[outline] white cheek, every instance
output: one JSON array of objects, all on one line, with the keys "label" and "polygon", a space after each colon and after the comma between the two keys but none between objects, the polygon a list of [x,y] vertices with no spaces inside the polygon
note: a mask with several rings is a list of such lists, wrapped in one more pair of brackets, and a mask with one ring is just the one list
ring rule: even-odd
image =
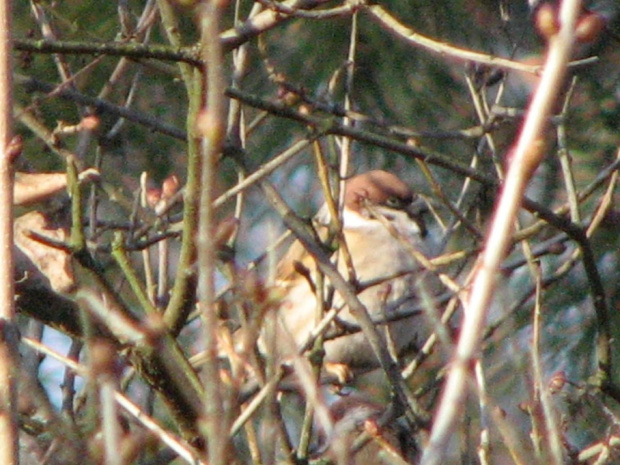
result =
[{"label": "white cheek", "polygon": [[343,228],[353,230],[373,228],[377,224],[380,222],[370,219],[354,211],[346,209],[343,212]]},{"label": "white cheek", "polygon": [[[384,224],[378,220],[366,217],[356,212],[345,210],[343,213],[343,224],[344,228],[353,231],[367,230],[370,234],[381,231],[389,234]],[[390,218],[391,223],[398,233],[411,240],[417,240],[421,234],[421,230],[417,223],[410,218],[405,212],[399,211],[391,210],[386,214],[386,218]]]}]

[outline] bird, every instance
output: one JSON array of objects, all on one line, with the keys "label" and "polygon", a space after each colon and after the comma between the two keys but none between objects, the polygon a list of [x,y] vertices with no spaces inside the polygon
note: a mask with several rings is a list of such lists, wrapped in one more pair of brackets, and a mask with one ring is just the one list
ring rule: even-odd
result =
[{"label": "bird", "polygon": [[[346,181],[342,214],[342,237],[349,253],[359,291],[357,295],[371,317],[380,318],[398,310],[406,310],[415,307],[418,282],[425,273],[412,252],[412,248],[421,253],[430,253],[428,234],[423,215],[428,208],[406,183],[393,173],[382,170],[373,170],[353,176]],[[316,265],[313,258],[299,242],[293,244],[277,265],[275,285],[282,291],[283,296],[277,311],[277,324],[275,340],[270,343],[280,361],[291,355],[291,345],[286,339],[294,341],[294,350],[302,349],[319,320],[317,316]],[[379,362],[362,331],[324,340],[324,361],[328,371],[336,374],[340,381],[346,382],[354,374],[367,372],[379,366]],[[414,315],[379,327],[397,354],[423,340],[430,334],[422,314]],[[337,329],[357,322],[336,291],[332,301],[332,308],[340,309],[329,329]],[[325,204],[314,218],[320,237],[325,237],[331,217]],[[342,247],[332,256],[345,280],[351,278]],[[262,343],[266,347],[265,334],[261,334]]]}]

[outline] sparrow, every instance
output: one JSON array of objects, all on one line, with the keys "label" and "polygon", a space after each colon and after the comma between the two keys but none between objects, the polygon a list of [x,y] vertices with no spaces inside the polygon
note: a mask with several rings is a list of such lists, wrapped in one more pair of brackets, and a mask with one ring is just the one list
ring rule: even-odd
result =
[{"label": "sparrow", "polygon": [[[406,183],[392,173],[381,170],[374,170],[352,177],[346,181],[342,217],[342,237],[350,255],[359,292],[358,296],[372,318],[380,319],[397,310],[412,308],[416,303],[415,294],[423,270],[411,253],[412,247],[423,253],[429,253],[426,227],[422,217],[426,207]],[[277,328],[275,334],[275,349],[280,359],[290,355],[291,347],[283,342],[292,339],[297,350],[304,346],[320,318],[317,314],[316,267],[313,259],[298,241],[293,244],[277,266],[276,285],[282,289],[283,298],[277,310]],[[363,333],[357,332],[325,340],[324,345],[326,368],[344,381],[352,374],[366,372],[378,367],[379,363]],[[424,340],[429,333],[421,315],[417,314],[405,319],[381,325],[381,329],[394,350],[398,354]],[[337,329],[357,322],[336,292],[331,303],[332,308],[339,310],[329,329]],[[331,219],[327,207],[323,205],[316,217],[316,226],[320,236],[325,237]],[[343,252],[343,246],[334,255],[339,272],[347,279],[351,278]]]}]

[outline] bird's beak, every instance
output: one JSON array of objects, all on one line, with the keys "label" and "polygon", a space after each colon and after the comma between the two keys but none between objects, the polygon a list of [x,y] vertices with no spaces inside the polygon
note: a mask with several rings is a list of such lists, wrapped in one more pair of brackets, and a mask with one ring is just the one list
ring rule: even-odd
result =
[{"label": "bird's beak", "polygon": [[416,222],[420,230],[420,235],[424,238],[427,234],[427,230],[423,215],[429,212],[429,208],[425,200],[419,197],[420,198],[415,199],[411,204],[404,209],[407,214],[412,220]]}]

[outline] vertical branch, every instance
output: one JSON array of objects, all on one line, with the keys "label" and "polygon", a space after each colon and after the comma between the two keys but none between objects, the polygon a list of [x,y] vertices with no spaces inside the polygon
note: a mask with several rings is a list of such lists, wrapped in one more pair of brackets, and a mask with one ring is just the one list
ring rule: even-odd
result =
[{"label": "vertical branch", "polygon": [[577,79],[578,78],[574,77],[564,103],[560,119],[560,123],[557,128],[557,138],[558,146],[557,155],[559,159],[564,179],[564,183],[569,204],[571,216],[571,220],[576,224],[580,224],[581,220],[572,165],[572,158],[568,147],[566,125],[568,114],[568,109],[572,94],[576,85]]},{"label": "vertical branch", "polygon": [[[200,95],[200,84],[194,69],[186,63],[178,63],[179,68],[188,94],[189,104],[187,123],[188,140],[187,149],[187,176],[184,197],[183,228],[182,241],[177,270],[169,302],[164,314],[164,319],[173,334],[178,334],[185,323],[186,316],[193,307],[193,283],[192,267],[195,257],[195,241],[198,201],[197,196],[200,189],[200,158],[198,152],[198,144],[196,138],[196,119],[202,103]],[[168,0],[158,0],[158,5],[163,24],[169,41],[174,47],[181,47],[182,44],[174,8]]]},{"label": "vertical branch", "polygon": [[434,465],[440,463],[462,407],[472,362],[478,352],[489,303],[496,283],[497,271],[509,244],[515,219],[528,181],[539,164],[544,152],[542,138],[548,119],[562,83],[573,45],[576,20],[580,7],[580,0],[563,0],[560,9],[560,30],[549,38],[548,55],[542,78],[530,106],[519,138],[511,156],[511,161],[500,198],[498,202],[486,244],[480,258],[468,300],[461,333],[428,445],[422,457],[422,465]]},{"label": "vertical branch", "polygon": [[218,322],[214,306],[216,296],[214,278],[216,252],[213,240],[215,230],[213,202],[214,196],[215,173],[225,133],[225,110],[224,91],[225,85],[222,73],[222,52],[218,33],[221,4],[216,0],[203,2],[197,11],[201,37],[202,57],[205,64],[204,72],[204,94],[203,107],[199,114],[196,124],[201,143],[200,154],[202,168],[199,208],[197,248],[198,254],[198,305],[204,326],[205,346],[207,357],[204,369],[205,391],[204,415],[205,413],[204,431],[208,445],[209,463],[213,465],[227,464],[228,434],[227,413],[223,407],[223,395],[220,380],[217,357],[217,334]]},{"label": "vertical branch", "polygon": [[67,159],[67,175],[68,191],[71,198],[71,219],[72,221],[70,237],[70,245],[74,252],[82,254],[86,252],[86,238],[84,234],[83,223],[82,198],[77,165],[75,158],[72,156]]},{"label": "vertical branch", "polygon": [[488,397],[485,376],[482,364],[480,360],[476,360],[474,369],[477,381],[480,416],[480,438],[478,448],[478,454],[479,462],[483,465],[488,465],[490,462],[490,435],[489,414]]},{"label": "vertical branch", "polygon": [[[164,28],[165,28],[167,38],[171,45],[179,48],[183,45],[181,40],[180,29],[173,6],[169,0],[157,0],[157,3]],[[178,62],[178,65],[188,92],[191,90],[193,81],[192,77],[193,71],[191,65],[182,62]]]},{"label": "vertical branch", "polygon": [[[548,451],[544,457],[548,462],[557,465],[562,464],[562,453],[561,440],[559,430],[548,392],[543,381],[543,374],[542,359],[540,351],[541,345],[541,329],[542,325],[541,321],[542,317],[541,311],[542,293],[542,274],[539,263],[535,263],[530,255],[528,258],[534,276],[536,287],[532,343],[532,365],[534,381],[534,395],[535,404],[532,408],[537,409],[541,406],[544,420],[544,433],[540,439],[544,441],[547,447]],[[531,417],[535,419],[537,413],[533,412]]]},{"label": "vertical branch", "polygon": [[122,465],[124,461],[120,447],[122,432],[119,422],[118,406],[115,400],[117,387],[117,379],[115,371],[115,359],[116,349],[110,342],[102,340],[95,340],[90,345],[89,367],[93,382],[97,382],[97,388],[101,421],[102,440],[104,451],[104,465]]},{"label": "vertical branch", "polygon": [[[597,318],[597,330],[596,352],[598,365],[596,377],[604,392],[619,402],[620,392],[617,385],[613,380],[612,374],[614,369],[612,355],[610,317],[600,276],[592,249],[585,239],[580,245],[580,250],[583,257],[583,262],[589,283]],[[608,213],[612,205],[613,193],[617,187],[618,173],[616,170],[611,177],[608,187],[586,231],[586,238],[590,238],[599,226],[602,220]],[[617,151],[617,160],[620,156],[620,151]]]},{"label": "vertical branch", "polygon": [[[344,107],[346,112],[352,111],[352,98],[355,70],[355,63],[358,35],[358,15],[356,11],[352,16],[349,50],[347,61],[347,70],[345,84],[345,90]],[[346,178],[349,174],[349,165],[351,150],[351,139],[344,137],[342,143],[340,166],[340,195],[339,204],[341,212],[344,205],[344,185]],[[353,123],[350,117],[346,116],[343,119],[343,126],[352,126]]]},{"label": "vertical branch", "polygon": [[[157,305],[157,301],[155,297],[156,290],[151,263],[151,248],[149,247],[141,251],[143,270],[145,280],[146,292],[148,299],[151,304]],[[144,209],[148,208],[147,195],[147,182],[148,176],[146,172],[142,172],[140,179],[140,208]],[[121,8],[119,3],[119,13]]]},{"label": "vertical branch", "polygon": [[[345,186],[346,180],[349,175],[349,169],[351,154],[352,140],[347,137],[343,137],[342,141],[340,163],[339,170],[338,207],[337,215],[332,213],[333,223],[337,228],[339,246],[342,254],[342,258],[347,266],[349,280],[355,283],[356,275],[351,256],[342,231],[342,212],[344,208],[345,196]],[[349,48],[347,62],[347,70],[345,84],[345,88],[344,107],[346,112],[352,111],[352,98],[355,70],[355,64],[358,36],[358,16],[356,11],[352,16]],[[343,125],[346,127],[352,127],[355,122],[348,116],[343,117]],[[326,201],[328,205],[332,202],[326,190]]]},{"label": "vertical branch", "polygon": [[20,148],[12,143],[12,72],[11,61],[12,57],[11,26],[11,0],[2,0],[0,4],[0,463],[9,465],[18,463],[16,403],[16,357],[17,351],[16,331],[13,325],[15,316],[14,295],[13,219],[13,185],[14,177],[12,163]]},{"label": "vertical branch", "polygon": [[[74,404],[76,391],[75,390],[75,381],[76,375],[74,371],[67,368],[61,384],[62,400],[61,413],[73,423],[75,420]],[[83,346],[83,342],[79,340],[72,340],[67,356],[68,359],[75,361],[79,360]]]}]

